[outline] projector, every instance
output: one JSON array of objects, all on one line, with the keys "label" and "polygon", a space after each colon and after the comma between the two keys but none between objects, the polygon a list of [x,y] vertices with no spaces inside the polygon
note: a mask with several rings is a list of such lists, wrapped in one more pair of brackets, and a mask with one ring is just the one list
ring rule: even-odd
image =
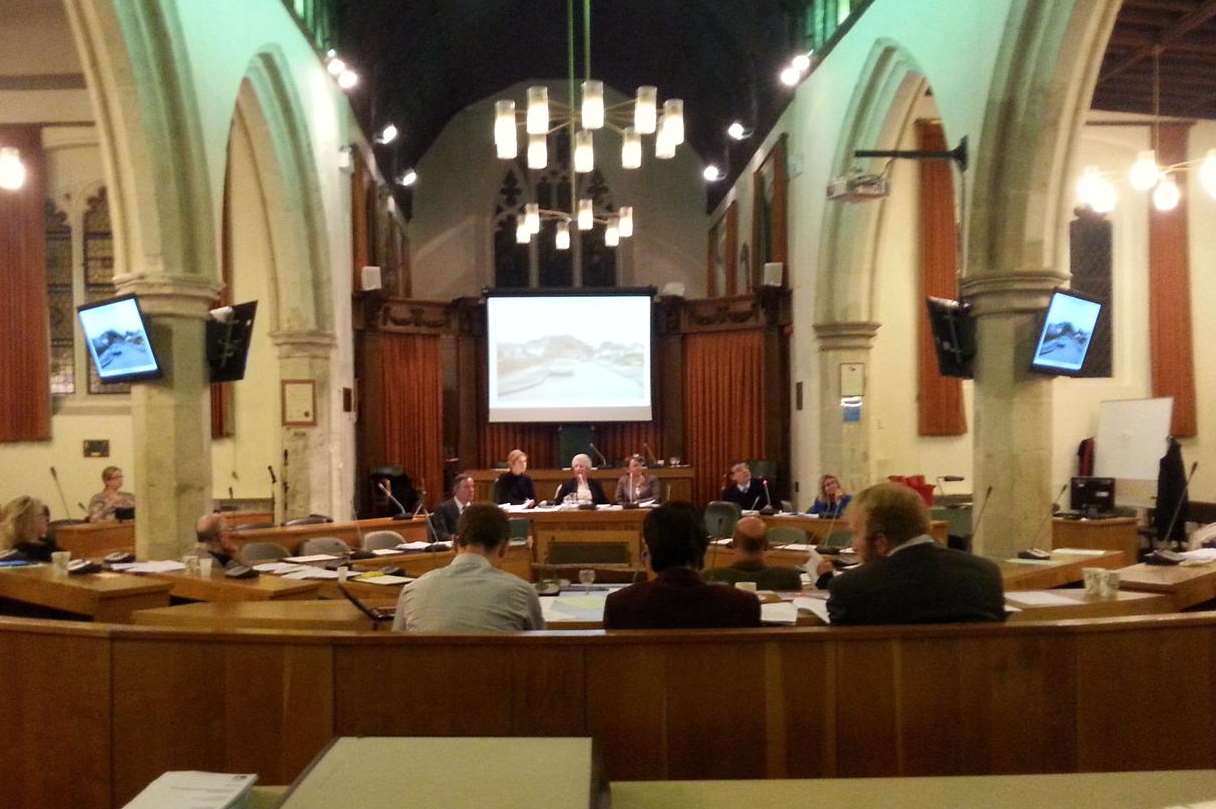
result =
[{"label": "projector", "polygon": [[835,178],[827,185],[826,194],[828,200],[848,202],[864,202],[883,199],[888,196],[890,189],[889,182],[885,176],[870,174],[856,173]]}]

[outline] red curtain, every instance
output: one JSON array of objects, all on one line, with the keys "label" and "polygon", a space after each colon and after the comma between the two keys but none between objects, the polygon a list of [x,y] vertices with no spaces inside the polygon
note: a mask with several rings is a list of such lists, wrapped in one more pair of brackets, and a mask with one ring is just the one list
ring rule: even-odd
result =
[{"label": "red curtain", "polygon": [[[946,161],[919,161],[919,200],[920,294],[916,303],[918,330],[918,433],[923,436],[963,435],[967,432],[961,380],[940,375],[926,307],[922,303],[924,296],[957,298],[956,268],[957,264],[953,169]],[[943,129],[938,122],[921,119],[916,122],[918,149],[940,151],[947,150]]]},{"label": "red curtain", "polygon": [[0,127],[0,147],[16,147],[27,172],[24,186],[16,192],[0,189],[0,340],[6,349],[0,353],[0,442],[50,440],[49,324],[45,274],[44,204],[46,183],[45,165],[39,128],[31,126]]},{"label": "red curtain", "polygon": [[440,337],[433,335],[411,335],[381,334],[373,338],[375,349],[368,354],[372,366],[366,372],[376,376],[366,393],[376,392],[376,401],[366,403],[369,410],[379,410],[379,416],[372,427],[378,434],[368,436],[373,464],[400,464],[420,489],[425,485],[428,503],[433,505],[443,498],[442,407],[442,375],[440,361]]},{"label": "red curtain", "polygon": [[686,461],[694,466],[696,471],[693,487],[694,502],[702,503],[717,499],[730,463],[738,459],[763,458],[765,442],[763,380],[764,362],[764,333],[759,330],[690,334],[684,337],[684,411]]},{"label": "red curtain", "polygon": [[[1171,211],[1162,212],[1150,207],[1149,231],[1150,329],[1152,376],[1152,393],[1154,397],[1173,396],[1174,402],[1171,432],[1177,438],[1197,435],[1197,428],[1189,270],[1189,245],[1186,174],[1176,172],[1173,176],[1182,191],[1181,202]],[[1188,126],[1162,126],[1158,136],[1158,162],[1166,166],[1187,161]]]}]

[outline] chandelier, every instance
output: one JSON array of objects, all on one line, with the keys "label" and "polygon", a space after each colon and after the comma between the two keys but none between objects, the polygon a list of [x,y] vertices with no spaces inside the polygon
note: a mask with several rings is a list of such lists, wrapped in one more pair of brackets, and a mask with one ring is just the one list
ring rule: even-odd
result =
[{"label": "chandelier", "polygon": [[[1209,149],[1201,160],[1185,161],[1162,167],[1157,160],[1160,111],[1160,55],[1163,48],[1157,47],[1153,55],[1153,119],[1150,126],[1152,148],[1139,151],[1127,174],[1128,185],[1137,192],[1152,192],[1151,199],[1155,209],[1163,212],[1173,210],[1181,200],[1181,191],[1174,176],[1196,168],[1200,183],[1209,195],[1216,199],[1216,149]],[[1079,203],[1098,213],[1108,213],[1114,210],[1118,197],[1110,172],[1105,172],[1094,166],[1086,166],[1077,182],[1076,193]]]},{"label": "chandelier", "polygon": [[568,25],[569,105],[549,99],[548,86],[528,86],[525,111],[519,112],[513,99],[500,99],[495,102],[494,137],[498,159],[516,160],[522,133],[527,144],[526,163],[528,170],[543,170],[548,166],[549,136],[565,130],[573,147],[573,170],[570,175],[571,211],[541,209],[538,203],[526,203],[523,218],[517,223],[516,242],[526,244],[541,231],[541,221],[556,221],[556,249],[569,250],[571,223],[580,231],[591,231],[597,223],[604,225],[604,244],[614,247],[634,233],[633,207],[621,206],[617,212],[595,210],[594,198],[578,195],[578,176],[590,174],[595,168],[595,132],[611,129],[620,139],[621,167],[629,171],[642,166],[642,135],[655,135],[654,155],[659,159],[673,159],[678,145],[684,142],[683,100],[674,98],[665,100],[659,113],[657,86],[638,86],[636,98],[605,107],[603,82],[590,77],[590,0],[583,1],[583,23],[584,78],[576,98],[574,11],[574,0],[568,0]]}]

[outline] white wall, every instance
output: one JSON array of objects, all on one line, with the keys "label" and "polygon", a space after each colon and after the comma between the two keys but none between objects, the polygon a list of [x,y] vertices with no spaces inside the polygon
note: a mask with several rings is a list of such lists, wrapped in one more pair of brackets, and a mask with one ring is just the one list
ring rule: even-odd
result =
[{"label": "white wall", "polygon": [[[419,180],[414,192],[413,220],[410,227],[413,291],[415,297],[440,300],[478,293],[483,286],[493,286],[492,220],[497,193],[510,164],[496,159],[493,140],[494,100],[513,97],[523,110],[526,87],[539,82],[522,82],[496,96],[473,103],[452,118],[418,164]],[[653,139],[646,135],[642,168],[632,172],[620,168],[620,138],[604,130],[596,134],[596,166],[603,172],[615,204],[635,207],[635,236],[621,241],[618,254],[619,284],[633,286],[662,285],[670,281],[685,282],[689,296],[703,296],[705,288],[706,235],[705,194],[701,160],[686,143],[672,160],[660,161],[653,158]],[[550,83],[550,101],[564,101],[566,94],[562,84]],[[624,98],[608,87],[606,103],[613,104]],[[526,147],[526,138],[520,138],[521,155]]]}]

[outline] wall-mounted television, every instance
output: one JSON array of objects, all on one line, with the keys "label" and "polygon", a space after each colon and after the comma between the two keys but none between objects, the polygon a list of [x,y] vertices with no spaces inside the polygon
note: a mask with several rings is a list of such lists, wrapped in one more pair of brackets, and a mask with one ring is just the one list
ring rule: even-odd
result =
[{"label": "wall-mounted television", "polygon": [[969,379],[973,377],[973,361],[976,351],[974,322],[970,314],[970,306],[963,302],[929,296],[926,300],[928,314],[941,375]]},{"label": "wall-mounted television", "polygon": [[257,305],[256,300],[213,310],[206,323],[206,347],[211,383],[230,382],[243,379],[252,337]]},{"label": "wall-mounted television", "polygon": [[131,382],[162,377],[162,370],[149,337],[147,324],[136,296],[129,294],[115,298],[88,304],[78,307],[78,314],[88,351],[102,383]]},{"label": "wall-mounted television", "polygon": [[1053,293],[1048,307],[1043,317],[1032,356],[1031,370],[1043,373],[1061,375],[1079,375],[1082,371],[1103,307],[1102,301],[1072,290],[1056,289]]},{"label": "wall-mounted television", "polygon": [[651,378],[652,320],[653,290],[529,291],[487,290],[488,413],[490,422],[563,422],[648,421],[652,419]]}]

